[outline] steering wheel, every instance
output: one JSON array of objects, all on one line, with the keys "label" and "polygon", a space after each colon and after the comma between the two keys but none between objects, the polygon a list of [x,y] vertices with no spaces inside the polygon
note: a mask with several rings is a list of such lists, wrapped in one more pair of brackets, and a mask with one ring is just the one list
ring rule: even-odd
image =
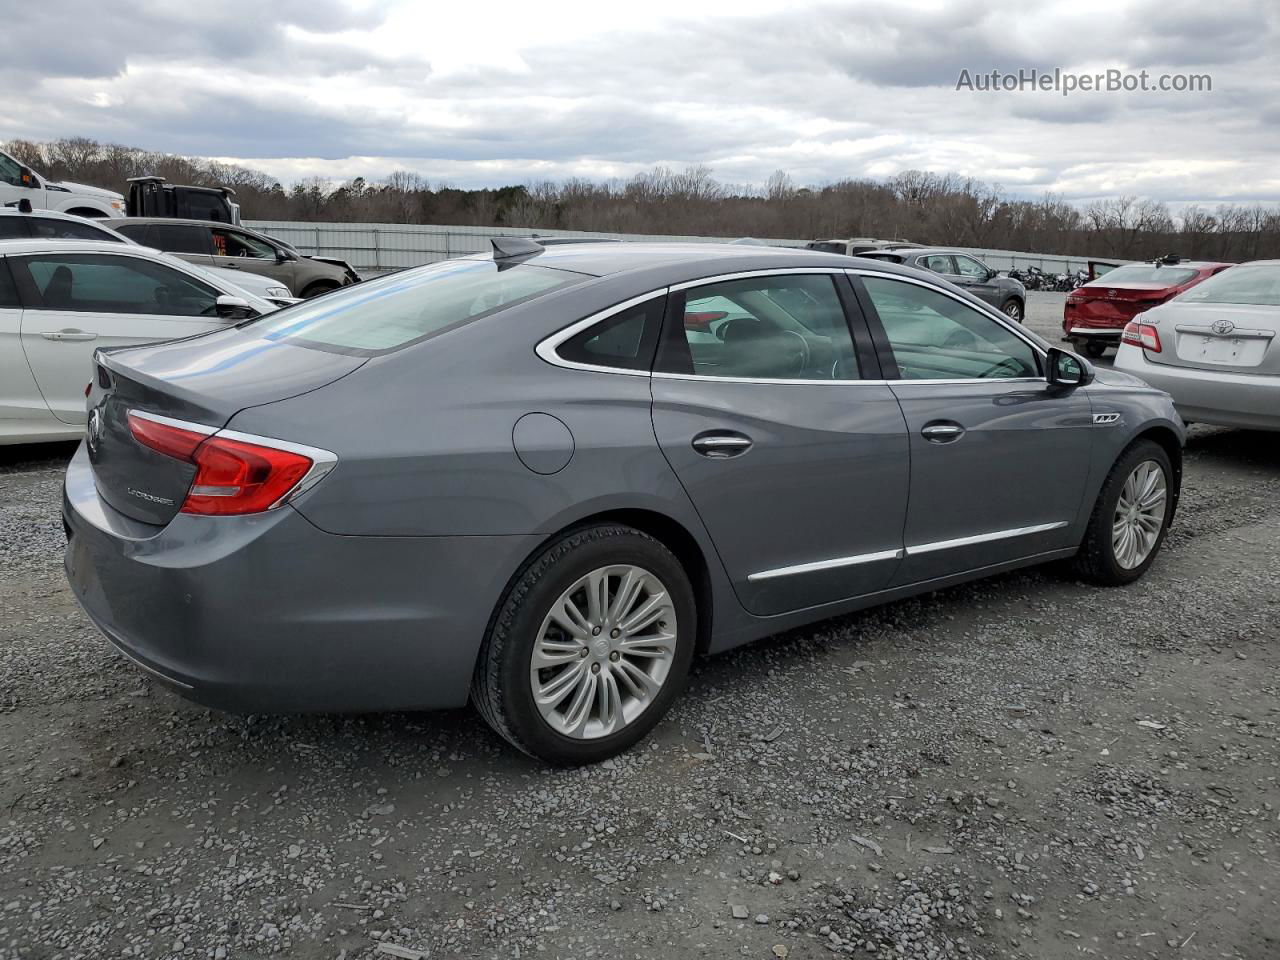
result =
[{"label": "steering wheel", "polygon": [[789,330],[783,330],[782,332],[794,338],[799,341],[800,348],[796,356],[798,363],[795,369],[796,374],[808,370],[812,362],[812,353],[811,348],[808,342],[802,335],[795,331]]}]

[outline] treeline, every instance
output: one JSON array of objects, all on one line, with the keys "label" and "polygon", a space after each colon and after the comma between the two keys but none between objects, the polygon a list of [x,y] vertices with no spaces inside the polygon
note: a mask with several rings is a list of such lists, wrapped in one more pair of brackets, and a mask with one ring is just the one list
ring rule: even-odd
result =
[{"label": "treeline", "polygon": [[677,172],[661,167],[622,181],[597,182],[579,178],[473,190],[434,185],[415,173],[398,172],[377,183],[359,177],[339,184],[313,177],[287,186],[259,171],[203,159],[175,156],[76,137],[41,143],[19,140],[5,144],[8,152],[52,179],[67,179],[124,192],[128,177],[158,173],[173,182],[233,187],[246,219],[410,223],[580,230],[597,232],[803,239],[860,236],[908,239],[924,243],[1138,259],[1174,253],[1187,257],[1236,261],[1280,256],[1280,210],[1261,204],[1184,208],[1176,218],[1163,202],[1122,196],[1080,207],[1048,194],[1039,200],[1010,199],[996,186],[958,175],[908,171],[886,181],[847,179],[820,186],[798,186],[780,170],[761,188],[734,187],[716,180],[705,166]]}]

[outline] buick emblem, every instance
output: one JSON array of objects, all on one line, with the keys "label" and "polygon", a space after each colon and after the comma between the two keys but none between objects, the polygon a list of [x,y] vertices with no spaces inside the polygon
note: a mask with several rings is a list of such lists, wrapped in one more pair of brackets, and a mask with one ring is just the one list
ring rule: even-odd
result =
[{"label": "buick emblem", "polygon": [[102,416],[99,408],[95,407],[90,413],[87,426],[87,443],[90,450],[96,452],[97,446],[102,437],[104,425]]},{"label": "buick emblem", "polygon": [[1226,335],[1230,333],[1234,330],[1234,322],[1224,319],[1214,320],[1210,328],[1215,334],[1222,335]]},{"label": "buick emblem", "polygon": [[1109,289],[1106,295],[1110,298],[1116,298],[1118,293],[1117,289]]}]

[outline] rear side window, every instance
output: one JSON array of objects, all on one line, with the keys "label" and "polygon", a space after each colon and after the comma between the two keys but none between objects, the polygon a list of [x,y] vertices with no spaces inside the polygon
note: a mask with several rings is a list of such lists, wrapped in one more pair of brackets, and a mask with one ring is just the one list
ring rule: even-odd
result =
[{"label": "rear side window", "polygon": [[0,216],[0,240],[28,238],[29,236],[24,217],[20,216]]},{"label": "rear side window", "polygon": [[253,323],[253,329],[264,338],[341,353],[370,356],[388,353],[461,325],[588,279],[586,275],[522,263],[512,265],[485,260],[452,260],[347,287]]},{"label": "rear side window", "polygon": [[152,224],[146,234],[146,244],[167,252],[193,254],[208,254],[210,250],[208,239],[209,231],[207,227],[173,224]]},{"label": "rear side window", "polygon": [[1195,278],[1197,271],[1193,269],[1170,267],[1159,267],[1148,264],[1135,264],[1121,266],[1107,272],[1104,279],[1100,278],[1097,283],[1121,287],[1127,284],[1154,284],[1162,286],[1177,286]]},{"label": "rear side window", "polygon": [[651,365],[666,301],[665,297],[657,296],[605,319],[569,339],[558,347],[555,353],[563,359],[570,362],[621,369],[649,371]]},{"label": "rear side window", "polygon": [[61,255],[48,254],[12,259],[15,269],[25,270],[40,305],[37,309],[83,312],[138,314],[169,316],[215,316],[218,291],[185,274],[159,263],[137,257],[87,254]]},{"label": "rear side window", "polygon": [[831,275],[785,275],[723,281],[699,286],[686,290],[683,315],[668,325],[656,367],[659,372],[738,379],[829,381],[858,379],[860,375],[849,325]]},{"label": "rear side window", "polygon": [[[140,244],[145,242],[148,228],[148,224],[144,223],[117,223],[113,227],[117,232]],[[166,249],[161,246],[160,249]]]},{"label": "rear side window", "polygon": [[1177,297],[1178,302],[1223,303],[1280,306],[1280,266],[1271,264],[1253,265],[1246,264],[1225,270],[1202,282]]},{"label": "rear side window", "polygon": [[90,224],[48,217],[33,217],[29,224],[34,237],[44,239],[77,239],[112,242],[123,242],[122,238],[110,231]]}]

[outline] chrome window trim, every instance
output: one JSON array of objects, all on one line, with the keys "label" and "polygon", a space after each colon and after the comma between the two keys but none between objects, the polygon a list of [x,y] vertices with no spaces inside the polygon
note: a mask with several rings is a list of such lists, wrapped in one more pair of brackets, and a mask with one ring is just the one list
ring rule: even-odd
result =
[{"label": "chrome window trim", "polygon": [[1070,521],[1058,521],[1049,523],[1013,528],[946,540],[926,543],[902,548],[785,566],[749,574],[747,578],[749,583],[780,577],[813,572],[906,557],[1046,532],[1067,527]]},{"label": "chrome window trim", "polygon": [[209,436],[214,436],[272,448],[308,457],[312,461],[312,465],[299,481],[279,499],[266,508],[267,512],[273,510],[291,501],[313,487],[336,466],[338,459],[337,455],[325,449],[264,436],[213,427],[203,424],[181,420],[130,408],[126,415],[134,416],[160,424]]},{"label": "chrome window trim", "polygon": [[[851,276],[861,277],[866,276],[898,281],[923,287],[948,297],[979,314],[988,318],[1027,344],[1042,361],[1047,361],[1047,351],[1034,341],[1027,337],[1024,331],[1009,322],[1007,317],[985,303],[981,303],[981,308],[955,292],[947,290],[935,284],[917,278],[864,268],[846,268],[845,272]],[[1011,380],[1030,380],[1047,383],[1047,376],[1032,378],[969,378],[979,382],[1007,382]],[[901,379],[891,382],[915,382],[922,383],[931,381],[913,381]],[[946,380],[932,382],[970,382],[966,379],[958,381]]]},{"label": "chrome window trim", "polygon": [[685,291],[696,287],[743,279],[751,279],[763,277],[789,275],[837,275],[847,272],[847,268],[841,267],[787,267],[735,272],[682,282],[668,287],[671,292]]},{"label": "chrome window trim", "polygon": [[663,287],[644,294],[639,295],[592,314],[563,328],[538,342],[534,350],[540,358],[551,365],[567,369],[622,375],[649,377],[652,373],[648,370],[635,370],[595,364],[589,364],[566,360],[557,353],[558,349],[563,343],[584,330],[617,314],[654,298],[667,295],[671,288]]}]

